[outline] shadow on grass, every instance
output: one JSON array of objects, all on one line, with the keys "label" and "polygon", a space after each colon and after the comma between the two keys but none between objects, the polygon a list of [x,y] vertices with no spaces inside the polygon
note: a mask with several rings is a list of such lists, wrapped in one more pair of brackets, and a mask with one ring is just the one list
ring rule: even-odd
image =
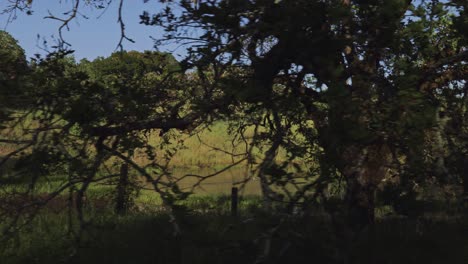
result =
[{"label": "shadow on grass", "polygon": [[[246,206],[241,217],[234,219],[224,212],[202,211],[185,211],[177,214],[184,234],[180,237],[174,237],[168,215],[162,211],[158,213],[149,213],[141,212],[122,217],[110,213],[94,216],[93,224],[86,229],[78,246],[73,238],[65,235],[67,231],[67,218],[65,214],[60,215],[44,214],[39,216],[31,227],[22,231],[16,241],[12,240],[1,254],[0,263],[116,263],[235,263],[389,263],[455,263],[466,264],[468,259],[468,226],[466,217],[433,221],[429,219],[411,219],[399,217],[380,219],[372,230],[366,229],[350,243],[346,243],[340,234],[336,234],[327,218],[313,217],[299,217],[282,220],[280,216],[263,212],[261,208],[245,210]],[[259,256],[266,253],[268,255],[260,262]]]}]

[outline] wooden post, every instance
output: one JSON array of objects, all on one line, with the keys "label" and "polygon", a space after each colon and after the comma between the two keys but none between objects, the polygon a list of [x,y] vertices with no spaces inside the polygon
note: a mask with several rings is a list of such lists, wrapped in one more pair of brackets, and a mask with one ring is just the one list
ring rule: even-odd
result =
[{"label": "wooden post", "polygon": [[463,173],[462,178],[463,187],[462,204],[464,210],[468,212],[468,157],[465,157],[464,160],[464,164],[462,172]]},{"label": "wooden post", "polygon": [[238,215],[238,188],[236,187],[232,187],[231,194],[231,213],[232,217],[237,217]]},{"label": "wooden post", "polygon": [[128,163],[127,165],[126,163],[121,165],[120,170],[120,176],[119,181],[117,186],[117,190],[115,204],[115,211],[116,213],[121,215],[125,214],[128,208],[128,187],[129,183],[128,178]]}]

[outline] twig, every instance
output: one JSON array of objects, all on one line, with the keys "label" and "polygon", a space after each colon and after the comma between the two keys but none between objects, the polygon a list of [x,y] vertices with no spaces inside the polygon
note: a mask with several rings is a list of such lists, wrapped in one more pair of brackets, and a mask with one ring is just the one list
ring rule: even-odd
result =
[{"label": "twig", "polygon": [[125,24],[124,24],[122,12],[123,8],[123,4],[124,0],[120,0],[119,2],[118,15],[118,23],[120,24],[121,34],[116,50],[119,49],[121,50],[119,51],[123,51],[123,41],[126,40],[132,43],[135,43],[135,41],[127,36],[125,30]]},{"label": "twig", "polygon": [[44,17],[45,19],[49,19],[56,20],[62,22],[62,24],[59,28],[58,33],[59,31],[59,36],[61,43],[59,43],[61,47],[63,43],[69,46],[71,46],[71,44],[64,40],[63,33],[62,33],[64,28],[65,28],[69,31],[70,30],[69,25],[69,24],[77,15],[80,2],[80,0],[72,0],[75,1],[72,10],[66,13],[66,14],[71,13],[70,17],[64,18],[60,18],[54,15],[49,11],[48,10],[49,16]]}]

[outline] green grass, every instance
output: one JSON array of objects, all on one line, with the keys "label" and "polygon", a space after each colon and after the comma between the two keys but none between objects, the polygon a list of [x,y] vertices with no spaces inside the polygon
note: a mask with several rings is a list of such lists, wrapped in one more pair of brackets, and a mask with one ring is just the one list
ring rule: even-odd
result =
[{"label": "green grass", "polygon": [[[93,184],[88,191],[85,215],[91,224],[86,227],[78,244],[75,236],[70,235],[69,222],[66,208],[58,211],[46,208],[39,213],[32,223],[19,231],[18,235],[7,243],[0,245],[0,264],[41,263],[174,263],[253,263],[264,250],[265,235],[280,223],[283,215],[274,211],[265,211],[262,207],[262,199],[257,195],[240,195],[239,218],[230,217],[230,196],[212,193],[207,195],[202,193],[191,195],[188,199],[178,202],[175,213],[183,233],[181,239],[173,237],[173,228],[166,210],[161,205],[161,198],[153,191],[143,189],[135,199],[135,204],[125,216],[116,215],[113,211],[112,197],[113,187]],[[454,217],[441,211],[442,218],[425,218],[385,217],[392,210],[385,207],[379,208],[377,223],[373,229],[366,229],[352,239],[331,223],[329,217],[317,206],[311,215],[286,217],[271,239],[270,256],[267,263],[345,263],[397,263],[456,263],[465,264],[468,257],[468,217],[464,216]],[[46,193],[54,190],[64,177],[56,177],[54,181],[38,183],[36,193]],[[25,189],[24,184],[4,185],[4,190]],[[71,231],[77,232],[77,219],[73,214],[73,226]],[[56,199],[66,205],[66,194]],[[105,200],[105,204],[98,203]]]},{"label": "green grass", "polygon": [[[163,149],[159,150],[156,154],[157,159],[162,160],[164,156],[166,149],[174,147],[178,149],[169,164],[173,173],[176,178],[188,174],[209,175],[226,167],[239,160],[241,156],[235,157],[225,152],[239,154],[245,152],[245,145],[238,142],[233,144],[233,140],[234,136],[229,134],[229,123],[221,121],[213,124],[209,128],[201,130],[197,135],[192,136],[176,131],[172,131],[174,137],[179,139],[184,142],[182,146],[177,145],[178,140],[174,140],[172,144]],[[241,192],[246,195],[258,195],[261,193],[259,183],[250,173],[247,167],[247,163],[243,162],[232,168],[214,177],[207,180],[199,187],[195,189],[196,194],[206,195],[213,194],[228,194],[233,185],[247,178],[252,178]],[[14,163],[14,159],[0,169],[0,177],[9,177]],[[157,130],[149,135],[149,143],[154,146],[158,146],[162,143]],[[0,144],[0,157],[14,151],[14,146],[10,144]],[[196,178],[187,178],[180,183],[180,187],[184,190],[189,190],[192,185],[196,182]],[[139,164],[146,164],[150,161],[143,155],[136,154],[133,159]],[[49,192],[55,187],[49,187],[43,184],[37,192]],[[284,150],[280,150],[279,156],[279,160],[284,159],[285,154]],[[251,129],[247,129],[246,138],[252,137],[253,133]],[[17,129],[11,132],[17,134],[21,131]],[[221,149],[227,152],[219,151]],[[262,155],[257,153],[259,157]],[[113,163],[112,159],[109,163]]]},{"label": "green grass", "polygon": [[[65,214],[51,214],[45,213],[38,216],[31,227],[22,231],[16,240],[12,240],[9,245],[3,245],[3,250],[0,254],[0,263],[10,264],[23,263],[115,263],[253,263],[264,250],[266,232],[279,225],[280,216],[262,210],[255,198],[245,200],[252,207],[241,207],[241,217],[231,218],[227,212],[214,209],[201,210],[206,207],[223,207],[225,201],[220,197],[198,197],[192,199],[186,204],[192,210],[177,212],[178,220],[183,232],[180,238],[173,237],[171,222],[165,212],[135,212],[123,217],[114,215],[110,212],[92,215],[94,221],[83,233],[79,245],[73,237],[67,236],[67,219]],[[342,234],[335,232],[332,226],[325,218],[313,217],[287,218],[279,227],[271,239],[270,255],[266,263],[342,263],[346,259],[348,263],[447,263],[464,264],[468,258],[468,243],[466,219],[439,222],[391,218],[379,220],[372,232],[365,230],[352,240],[346,240]]]},{"label": "green grass", "polygon": [[[214,150],[213,147],[235,152],[239,153],[243,151],[243,146],[239,145],[233,146],[231,142],[234,136],[228,134],[228,123],[221,121],[216,123],[198,133],[198,137],[175,131],[170,132],[177,138],[184,141],[184,147],[178,151],[171,161],[172,167],[221,167],[232,163],[232,156],[223,152]],[[20,127],[16,127],[12,129],[6,129],[0,130],[1,138],[12,139],[23,139],[22,132]],[[12,144],[0,142],[0,157],[5,155],[15,150],[16,146]],[[161,142],[159,135],[159,131],[154,131],[149,137],[149,143],[155,146],[159,146]],[[31,116],[28,116],[24,122],[26,124],[33,123]],[[160,150],[157,154],[158,157],[164,157],[165,150]],[[137,161],[146,162],[145,158],[140,156],[135,158]],[[247,136],[251,136],[252,133],[247,133]],[[172,146],[174,148],[178,140]]]},{"label": "green grass", "polygon": [[[172,144],[168,145],[166,149],[171,148],[178,148],[175,154],[171,159],[170,166],[177,168],[222,168],[231,164],[236,161],[240,160],[243,156],[234,156],[229,153],[236,155],[245,153],[246,149],[245,143],[235,140],[235,136],[229,133],[229,124],[223,121],[219,121],[206,128],[201,130],[196,134],[190,135],[182,132],[172,131],[173,135],[178,140],[173,140]],[[162,141],[159,136],[159,132],[156,131],[149,136],[149,144],[156,146],[160,146]],[[146,157],[136,155],[135,160],[141,164],[147,162]],[[245,136],[249,143],[253,133],[253,129],[247,129]],[[156,155],[161,161],[165,153],[165,149],[157,151]],[[279,154],[280,158],[285,156],[284,150]],[[184,143],[179,145],[179,140]],[[259,152],[255,155],[261,155]]]},{"label": "green grass", "polygon": [[[66,204],[66,193],[60,196],[40,213],[29,226],[21,230],[15,238],[0,246],[0,263],[12,264],[21,263],[216,263],[254,263],[264,248],[266,232],[279,224],[281,214],[263,210],[258,181],[251,180],[241,192],[239,208],[241,217],[235,218],[230,217],[230,199],[228,195],[232,186],[247,176],[248,172],[242,164],[206,181],[188,199],[178,202],[178,208],[186,208],[175,212],[183,231],[182,239],[175,239],[172,234],[172,226],[166,211],[162,207],[161,197],[152,190],[141,190],[128,214],[124,216],[114,215],[112,202],[115,186],[92,184],[87,192],[86,217],[92,221],[83,234],[79,244],[69,233],[67,210],[55,211],[52,207],[63,208]],[[409,263],[468,263],[468,217],[453,217],[449,208],[439,208],[438,217],[409,219],[402,217],[385,217],[394,213],[392,208],[382,206],[377,209],[378,222],[373,230],[365,230],[351,241],[337,230],[318,207],[314,216],[288,217],[272,237],[270,255],[266,263],[343,263]],[[180,149],[172,159],[173,175],[177,178],[189,173],[207,175],[233,162],[232,156],[212,148],[218,148],[239,153],[243,151],[243,145],[232,146],[227,123],[219,122],[199,134],[201,140],[193,136],[184,139],[184,148]],[[54,191],[65,179],[63,175],[49,177],[50,181],[40,180],[35,189],[35,194],[46,194]],[[27,190],[27,181],[13,181],[1,186],[3,193]],[[181,181],[180,187],[185,190],[194,184],[194,179]],[[12,150],[11,146],[3,144],[0,148],[0,156]],[[156,133],[150,137],[151,144],[157,145],[161,142]],[[145,158],[135,157],[137,163],[146,163]],[[77,231],[76,222],[74,217],[74,226],[71,231]],[[4,167],[3,177],[10,170]],[[282,150],[280,159],[286,155]]]}]

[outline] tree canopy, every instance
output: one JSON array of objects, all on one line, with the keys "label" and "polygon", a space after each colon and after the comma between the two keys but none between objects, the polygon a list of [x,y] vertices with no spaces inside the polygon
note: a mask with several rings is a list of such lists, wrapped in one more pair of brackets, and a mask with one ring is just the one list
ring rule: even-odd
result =
[{"label": "tree canopy", "polygon": [[[344,180],[345,184],[340,197],[349,224],[355,231],[373,222],[377,194],[389,196],[389,202],[397,208],[406,200],[416,199],[420,185],[434,182],[464,186],[467,194],[466,132],[468,37],[467,4],[463,1],[359,0],[353,1],[329,0],[184,1],[159,1],[167,6],[161,10],[149,10],[140,16],[142,24],[164,28],[165,36],[155,42],[157,46],[174,41],[189,48],[187,57],[179,63],[169,54],[154,52],[117,52],[109,57],[76,63],[68,57],[66,48],[37,60],[31,67],[32,82],[35,88],[31,95],[35,102],[34,111],[26,113],[38,121],[27,128],[28,141],[9,157],[23,153],[27,162],[36,157],[49,169],[72,168],[70,180],[63,188],[83,182],[78,192],[83,194],[89,184],[100,179],[98,174],[113,158],[127,164],[150,183],[170,207],[177,198],[185,197],[165,166],[154,161],[154,147],[149,141],[146,133],[155,132],[167,141],[178,141],[170,132],[174,130],[192,131],[216,120],[229,120],[237,139],[246,141],[245,159],[255,166],[266,200],[288,205],[289,212],[298,207],[306,210],[308,204],[331,202],[340,195],[332,190]],[[24,54],[9,37],[5,43],[15,52],[7,52],[6,76],[15,77],[18,67],[24,64]],[[135,163],[131,158],[138,152],[145,152],[149,161],[145,166]],[[275,159],[280,149],[286,150],[287,160],[281,163]],[[247,128],[255,128],[250,142],[242,137]],[[307,169],[296,165],[297,158],[303,160]],[[86,1],[95,5],[103,1]],[[122,26],[122,39],[127,37]],[[65,26],[71,20],[63,20]]]},{"label": "tree canopy", "polygon": [[[186,63],[201,70],[213,67],[222,72],[237,68],[244,70],[246,78],[230,80],[228,75],[218,74],[219,82],[233,84],[235,99],[260,104],[265,108],[284,114],[287,120],[301,114],[300,122],[313,121],[318,136],[311,142],[323,148],[321,167],[332,168],[347,181],[347,200],[350,207],[349,215],[362,223],[373,218],[374,194],[377,187],[397,175],[402,185],[411,185],[434,176],[444,180],[464,177],[449,171],[445,165],[446,153],[443,101],[441,94],[456,92],[460,98],[465,96],[468,52],[463,28],[466,23],[465,4],[459,1],[313,1],[272,1],[247,2],[229,1],[200,1],[195,8],[189,1],[181,1],[176,12],[169,8],[153,15],[146,13],[141,17],[145,24],[163,27],[167,33],[159,43],[173,41],[192,43]],[[195,37],[185,32],[192,27],[204,28],[204,32]],[[294,107],[300,114],[291,110],[291,98],[295,99]],[[280,95],[274,87],[281,87]]]},{"label": "tree canopy", "polygon": [[2,106],[0,106],[0,122],[9,115],[4,107],[6,105],[12,104],[12,95],[18,94],[21,89],[22,84],[20,82],[21,77],[27,72],[27,63],[24,51],[19,45],[17,41],[7,32],[0,30],[0,102]]},{"label": "tree canopy", "polygon": [[17,41],[8,33],[4,31],[0,31],[0,53],[1,63],[0,67],[1,78],[0,80],[3,82],[14,79],[23,72],[26,68],[26,59],[24,50],[20,47]]}]

